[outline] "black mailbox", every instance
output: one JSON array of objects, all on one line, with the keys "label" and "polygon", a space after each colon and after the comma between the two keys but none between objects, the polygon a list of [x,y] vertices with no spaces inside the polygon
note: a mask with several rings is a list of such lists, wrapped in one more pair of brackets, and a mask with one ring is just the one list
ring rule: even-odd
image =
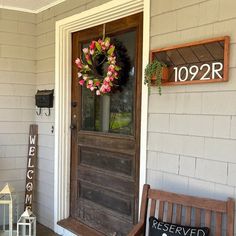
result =
[{"label": "black mailbox", "polygon": [[38,90],[35,96],[35,103],[38,108],[39,106],[39,112],[36,112],[37,115],[40,115],[41,113],[41,108],[48,108],[48,114],[45,113],[45,115],[50,116],[50,108],[54,107],[53,106],[54,90]]},{"label": "black mailbox", "polygon": [[35,96],[35,102],[37,107],[42,108],[52,108],[53,106],[53,98],[54,90],[38,90]]}]

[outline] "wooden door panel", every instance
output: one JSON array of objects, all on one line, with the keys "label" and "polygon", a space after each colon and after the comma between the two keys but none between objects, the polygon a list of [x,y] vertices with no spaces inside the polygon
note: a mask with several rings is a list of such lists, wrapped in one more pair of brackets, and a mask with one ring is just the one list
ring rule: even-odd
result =
[{"label": "wooden door panel", "polygon": [[80,164],[88,165],[95,168],[103,169],[103,171],[108,171],[113,173],[114,174],[120,174],[129,176],[133,176],[134,175],[133,170],[133,164],[134,160],[132,155],[126,155],[114,152],[112,152],[101,150],[97,148],[90,148],[86,147],[84,148],[80,148]]},{"label": "wooden door panel", "polygon": [[[134,138],[128,138],[124,136],[113,135],[109,134],[110,135],[104,134],[95,134],[91,132],[83,132],[83,131],[78,134],[78,142],[79,146],[90,147],[101,149],[109,151],[115,151],[119,153],[122,153],[130,155],[134,155],[135,153],[135,142]],[[115,143],[115,148],[114,146]]]},{"label": "wooden door panel", "polygon": [[117,176],[112,172],[109,173],[104,171],[101,169],[93,169],[91,172],[91,166],[80,166],[78,169],[78,177],[81,181],[93,183],[99,186],[103,186],[109,189],[113,190],[113,189],[115,185],[115,188],[118,193],[122,193],[126,195],[132,195],[133,197],[134,187],[134,181],[124,178]]},{"label": "wooden door panel", "polygon": [[132,197],[130,197],[116,191],[100,186],[91,183],[80,181],[79,184],[80,191],[79,194],[79,200],[84,199],[91,201],[96,204],[105,209],[107,209],[114,212],[113,216],[117,213],[127,216],[131,217],[132,215]]},{"label": "wooden door panel", "polygon": [[103,232],[104,235],[111,236],[115,235],[118,236],[126,236],[128,231],[129,232],[132,228],[132,221],[130,221],[125,218],[121,215],[118,214],[114,215],[114,212],[105,208],[102,208],[98,205],[93,202],[85,200],[86,199],[81,200],[81,198],[78,203],[78,208],[79,216],[77,219],[82,222],[93,228],[94,228],[100,232]]},{"label": "wooden door panel", "polygon": [[[98,100],[90,100],[95,98],[85,93],[78,84],[77,73],[77,68],[73,65],[72,82],[72,124],[76,127],[72,132],[71,185],[71,197],[70,216],[74,219],[85,224],[108,236],[125,236],[127,233],[137,221],[138,217],[139,172],[140,130],[141,87],[142,33],[142,14],[137,14],[106,24],[106,36],[118,38],[128,45],[136,45],[131,47],[133,51],[130,55],[132,59],[132,72],[129,73],[130,87],[125,87],[128,92],[133,91],[132,98],[126,97],[126,93],[114,96],[111,92],[111,101],[118,101],[124,102],[120,97],[129,101],[129,107],[133,108],[129,112],[132,122],[128,123],[132,128],[130,132],[124,133],[111,130],[106,131],[98,129],[96,127],[84,122],[90,121],[90,115],[87,120],[87,115],[95,114],[94,110]],[[74,33],[72,41],[73,45],[72,62],[81,55],[81,49],[92,40],[96,40],[102,36],[103,28],[103,24],[89,29]],[[112,114],[116,113],[116,103],[113,103],[109,110]],[[93,125],[101,122],[96,123],[97,116],[94,115],[96,119],[91,119]],[[118,114],[125,115],[123,111]]]}]

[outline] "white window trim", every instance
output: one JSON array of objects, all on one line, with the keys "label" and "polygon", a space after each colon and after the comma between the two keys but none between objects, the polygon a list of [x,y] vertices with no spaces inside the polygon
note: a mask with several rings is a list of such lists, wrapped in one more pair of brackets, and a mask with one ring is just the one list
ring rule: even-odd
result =
[{"label": "white window trim", "polygon": [[[94,8],[56,22],[56,45],[55,51],[56,55],[55,76],[55,140],[54,191],[54,228],[55,232],[65,235],[69,235],[62,228],[57,225],[57,221],[67,218],[69,215],[70,189],[70,141],[71,135],[70,131],[71,111],[71,34],[74,32],[125,17],[136,13],[143,12],[143,61],[142,59],[143,70],[149,59],[150,12],[150,0],[114,0]],[[146,180],[146,160],[147,126],[148,92],[147,86],[142,86],[141,124],[140,157],[140,199],[141,197],[142,187]]]}]

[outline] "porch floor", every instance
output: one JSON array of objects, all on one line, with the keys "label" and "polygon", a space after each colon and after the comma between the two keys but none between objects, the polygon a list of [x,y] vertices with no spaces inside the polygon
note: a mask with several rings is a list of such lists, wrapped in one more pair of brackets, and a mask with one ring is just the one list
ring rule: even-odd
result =
[{"label": "porch floor", "polygon": [[55,233],[50,229],[38,223],[37,226],[37,236],[59,236],[59,235]]},{"label": "porch floor", "polygon": [[[39,236],[61,236],[55,233],[50,229],[41,224],[37,223],[37,230],[36,235]],[[9,236],[9,232],[8,231],[2,232],[4,231],[0,231],[0,236]],[[13,233],[13,236],[16,236],[17,234],[15,227],[16,229],[16,225],[15,225]]]}]

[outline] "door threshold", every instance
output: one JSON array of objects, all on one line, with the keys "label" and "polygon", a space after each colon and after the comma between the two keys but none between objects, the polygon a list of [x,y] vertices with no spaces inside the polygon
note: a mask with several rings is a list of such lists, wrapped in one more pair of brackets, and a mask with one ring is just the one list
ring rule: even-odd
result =
[{"label": "door threshold", "polygon": [[106,235],[96,230],[73,218],[69,217],[69,218],[59,221],[57,224],[62,227],[72,232],[73,234],[81,236],[104,236]]}]

